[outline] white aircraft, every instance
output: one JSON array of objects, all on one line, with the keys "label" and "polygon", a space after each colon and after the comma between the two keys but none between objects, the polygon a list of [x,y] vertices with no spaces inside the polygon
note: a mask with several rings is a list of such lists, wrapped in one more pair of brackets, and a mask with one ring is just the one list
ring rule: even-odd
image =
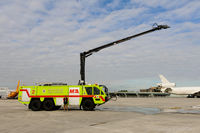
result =
[{"label": "white aircraft", "polygon": [[163,92],[179,95],[188,95],[189,98],[200,97],[200,87],[174,87],[177,85],[174,83],[170,83],[163,75],[159,75],[161,80],[161,83],[156,84],[161,87],[161,91]]}]

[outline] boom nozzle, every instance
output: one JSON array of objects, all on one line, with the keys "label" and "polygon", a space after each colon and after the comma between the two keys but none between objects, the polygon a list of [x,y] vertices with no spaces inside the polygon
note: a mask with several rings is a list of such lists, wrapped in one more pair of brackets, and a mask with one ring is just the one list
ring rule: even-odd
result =
[{"label": "boom nozzle", "polygon": [[166,25],[159,25],[156,23],[153,24],[153,29],[158,29],[158,30],[170,28],[170,26]]},{"label": "boom nozzle", "polygon": [[157,26],[161,29],[166,29],[171,27],[167,25],[166,25],[159,25]]}]

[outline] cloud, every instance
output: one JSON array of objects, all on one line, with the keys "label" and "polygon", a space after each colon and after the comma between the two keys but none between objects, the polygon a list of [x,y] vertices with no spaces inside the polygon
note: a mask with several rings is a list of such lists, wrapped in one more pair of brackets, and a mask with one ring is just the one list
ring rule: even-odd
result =
[{"label": "cloud", "polygon": [[200,2],[198,1],[191,1],[184,5],[179,7],[180,8],[176,8],[169,11],[164,12],[157,16],[158,17],[160,18],[164,18],[165,20],[169,20],[173,22],[180,21],[178,22],[185,21],[194,21],[200,19],[199,17],[200,13],[199,8],[200,6]]},{"label": "cloud", "polygon": [[[51,0],[19,1],[12,1],[0,2],[0,33],[1,37],[0,42],[0,46],[1,50],[0,55],[0,86],[7,86],[11,88],[15,87],[17,80],[21,79],[23,82],[28,83],[39,81],[66,81],[70,84],[76,84],[80,78],[79,73],[79,53],[127,36],[151,29],[151,25],[155,22],[162,24],[170,24],[171,29],[158,31],[120,44],[111,48],[106,49],[87,58],[86,63],[86,78],[88,82],[93,83],[97,82],[106,84],[113,89],[121,89],[121,87],[131,88],[132,85],[136,88],[143,88],[151,86],[150,82],[157,78],[157,74],[162,73],[176,80],[180,81],[200,79],[199,67],[200,63],[198,60],[200,56],[199,53],[200,48],[199,37],[199,2],[197,1],[188,1],[184,0],[180,2],[164,0],[140,1],[136,0],[128,1],[100,1],[94,0],[80,1]],[[145,84],[141,85],[142,81]]]},{"label": "cloud", "polygon": [[181,0],[183,1],[175,0],[171,1],[167,0],[161,0],[163,1],[157,0],[150,0],[152,1],[146,0],[131,0],[131,3],[134,4],[138,4],[140,6],[144,7],[144,6],[152,8],[161,7],[165,9],[170,9],[179,8],[181,6],[185,5],[191,1],[189,0]]}]

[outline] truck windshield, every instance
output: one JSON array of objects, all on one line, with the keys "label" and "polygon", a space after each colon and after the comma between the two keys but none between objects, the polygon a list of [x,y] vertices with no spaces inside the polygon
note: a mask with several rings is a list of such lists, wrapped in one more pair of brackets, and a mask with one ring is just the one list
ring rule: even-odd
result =
[{"label": "truck windshield", "polygon": [[99,84],[100,88],[101,86],[107,96],[108,94],[108,88],[104,85],[100,85]]}]

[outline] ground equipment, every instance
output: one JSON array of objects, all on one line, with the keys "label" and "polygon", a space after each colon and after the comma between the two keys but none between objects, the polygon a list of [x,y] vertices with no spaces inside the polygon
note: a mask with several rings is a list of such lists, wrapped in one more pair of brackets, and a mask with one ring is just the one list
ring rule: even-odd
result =
[{"label": "ground equipment", "polygon": [[155,31],[169,28],[169,26],[165,25],[157,25],[156,23],[156,26],[149,30],[142,32],[138,34],[127,37],[107,44],[87,51],[80,53],[80,68],[81,80],[79,80],[79,84],[77,85],[55,84],[47,84],[32,86],[20,86],[20,91],[18,97],[20,103],[28,105],[31,110],[36,111],[43,109],[48,111],[60,108],[63,104],[63,98],[65,97],[69,98],[69,105],[76,105],[81,107],[85,110],[92,110],[94,109],[96,105],[100,105],[103,104],[109,100],[108,91],[107,87],[104,85],[96,85],[98,84],[90,85],[86,84],[85,79],[85,58],[91,55],[95,52],[97,52],[105,48],[118,44],[139,36]]},{"label": "ground equipment", "polygon": [[9,91],[8,87],[0,87],[0,100],[2,98],[3,99],[7,99],[9,92]]},{"label": "ground equipment", "polygon": [[12,91],[8,94],[8,98],[11,99],[12,99],[16,98],[19,92],[19,89],[20,81],[19,79],[17,86],[16,91]]}]

